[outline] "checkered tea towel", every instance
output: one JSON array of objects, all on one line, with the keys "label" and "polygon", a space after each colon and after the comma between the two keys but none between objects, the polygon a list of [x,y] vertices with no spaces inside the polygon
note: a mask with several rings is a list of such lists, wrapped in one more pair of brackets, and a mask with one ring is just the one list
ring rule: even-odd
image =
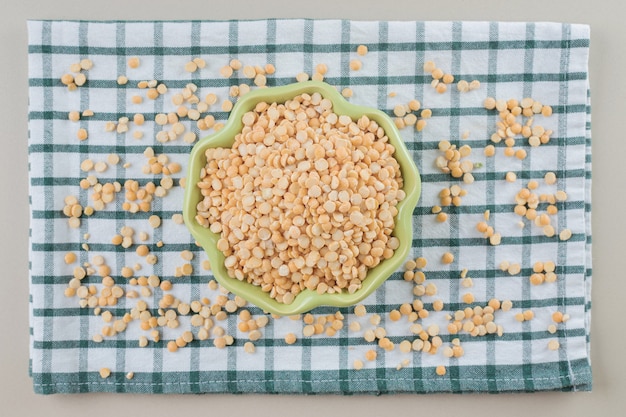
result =
[{"label": "checkered tea towel", "polygon": [[[552,23],[374,21],[271,19],[252,21],[29,21],[29,35],[30,303],[30,371],[37,394],[92,392],[197,393],[219,392],[308,393],[488,392],[592,389],[589,348],[591,269],[591,150],[588,66],[589,28],[583,25]],[[383,110],[393,118],[422,175],[423,191],[413,216],[414,234],[410,259],[425,258],[405,277],[403,267],[363,302],[365,315],[356,315],[353,308],[320,307],[301,317],[275,318],[215,286],[204,255],[180,220],[183,191],[181,184],[193,140],[210,134],[228,119],[229,105],[241,94],[261,83],[270,87],[293,83],[300,72],[319,79],[319,64],[327,65],[324,81],[344,92],[350,102]],[[460,178],[450,145],[463,150],[459,165],[473,177]],[[223,69],[233,59],[240,61],[229,78]],[[455,256],[452,264],[441,263],[446,251]],[[311,337],[302,333],[309,323],[316,331]],[[161,226],[154,228],[149,217],[159,216]],[[365,55],[356,52],[360,44],[368,47]],[[296,343],[285,342],[291,332]]]}]

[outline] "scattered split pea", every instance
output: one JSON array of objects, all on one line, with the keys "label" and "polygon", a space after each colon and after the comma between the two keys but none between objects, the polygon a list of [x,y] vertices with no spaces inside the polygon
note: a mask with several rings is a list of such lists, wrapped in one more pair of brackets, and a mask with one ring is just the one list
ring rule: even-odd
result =
[{"label": "scattered split pea", "polygon": [[371,349],[367,351],[365,355],[366,360],[371,361],[372,361],[376,360],[377,356],[377,354],[376,350]]},{"label": "scattered split pea", "polygon": [[206,66],[206,62],[203,59],[199,58],[195,58],[187,62],[184,67],[185,71],[192,73],[196,71],[196,70],[200,68],[204,68]]},{"label": "scattered split pea", "polygon": [[453,254],[449,252],[445,252],[442,256],[441,261],[443,264],[451,264],[454,260],[454,256]]},{"label": "scattered split pea", "polygon": [[565,241],[569,240],[572,236],[572,231],[569,229],[563,229],[559,234],[559,236],[560,240]]},{"label": "scattered split pea", "polygon": [[354,59],[350,61],[350,69],[353,71],[359,71],[362,67],[362,63],[361,61],[357,59]]},{"label": "scattered split pea", "polygon": [[128,66],[133,69],[135,69],[139,67],[140,65],[140,59],[137,57],[132,57],[128,59]]},{"label": "scattered split pea", "polygon": [[[551,107],[545,106],[531,98],[524,98],[521,102],[515,99],[505,100],[497,100],[492,97],[489,97],[484,100],[483,105],[487,110],[497,110],[501,119],[496,124],[496,132],[492,134],[491,139],[493,143],[500,143],[503,139],[507,147],[504,153],[507,156],[515,156],[519,159],[525,159],[527,155],[526,151],[522,149],[513,150],[516,139],[520,135],[528,140],[530,147],[536,147],[548,143],[553,132],[545,129],[539,125],[533,125],[535,115],[542,114],[545,118],[552,114]],[[526,117],[526,120],[519,120],[518,117]]]},{"label": "scattered split pea", "polygon": [[88,133],[86,129],[84,128],[80,128],[77,133],[77,138],[81,141],[83,141],[87,139],[88,137]]},{"label": "scattered split pea", "polygon": [[66,264],[71,264],[75,262],[76,262],[77,258],[74,252],[67,252],[64,257],[64,260]]},{"label": "scattered split pea", "polygon": [[297,339],[294,333],[288,333],[285,337],[285,343],[289,345],[291,345],[295,343]]}]

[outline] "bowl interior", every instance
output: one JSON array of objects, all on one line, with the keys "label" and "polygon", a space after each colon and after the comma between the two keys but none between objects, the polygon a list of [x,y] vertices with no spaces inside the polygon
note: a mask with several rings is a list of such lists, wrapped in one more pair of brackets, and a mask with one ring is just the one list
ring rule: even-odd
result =
[{"label": "bowl interior", "polygon": [[[278,87],[254,90],[240,99],[234,107],[224,128],[218,132],[202,139],[192,149],[189,160],[183,210],[185,223],[194,237],[202,246],[208,255],[214,276],[222,286],[268,312],[281,315],[291,315],[308,311],[315,307],[323,305],[342,307],[353,305],[363,300],[385,281],[403,262],[410,250],[413,230],[412,223],[412,212],[419,198],[421,187],[420,177],[416,166],[391,119],[384,113],[378,110],[349,103],[340,95],[334,87],[322,82],[311,81]],[[302,93],[312,94],[316,92],[332,101],[334,112],[339,115],[348,115],[354,120],[364,115],[375,121],[385,130],[390,142],[395,148],[394,156],[399,164],[403,180],[403,186],[406,196],[397,206],[398,210],[393,235],[399,239],[400,245],[395,251],[393,256],[368,271],[367,277],[362,283],[362,288],[352,294],[347,293],[323,294],[308,290],[300,292],[291,304],[279,303],[257,286],[229,277],[224,262],[225,256],[217,248],[218,235],[201,226],[195,221],[196,205],[202,198],[199,188],[194,185],[200,181],[200,170],[206,163],[206,148],[231,147],[235,137],[241,130],[243,126],[241,119],[245,113],[252,110],[259,101],[282,103]]]}]

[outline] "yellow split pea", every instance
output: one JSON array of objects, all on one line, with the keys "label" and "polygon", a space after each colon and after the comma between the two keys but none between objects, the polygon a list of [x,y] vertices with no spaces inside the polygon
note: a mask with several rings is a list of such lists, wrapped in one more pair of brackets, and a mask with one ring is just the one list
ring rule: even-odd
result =
[{"label": "yellow split pea", "polygon": [[131,68],[138,68],[140,64],[140,59],[137,57],[130,57],[128,61],[128,66]]},{"label": "yellow split pea", "polygon": [[454,256],[452,253],[448,252],[447,252],[442,255],[441,262],[444,264],[451,264],[454,260]]},{"label": "yellow split pea", "polygon": [[354,59],[350,61],[350,69],[354,71],[357,71],[361,69],[362,67],[362,63],[361,61],[357,59]]}]

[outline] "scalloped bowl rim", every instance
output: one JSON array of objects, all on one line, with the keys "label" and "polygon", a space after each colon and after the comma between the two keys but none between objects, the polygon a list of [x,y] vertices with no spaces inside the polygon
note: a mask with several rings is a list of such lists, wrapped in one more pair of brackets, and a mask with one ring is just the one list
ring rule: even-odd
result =
[{"label": "scalloped bowl rim", "polygon": [[[333,86],[323,82],[308,81],[277,87],[271,87],[255,90],[240,98],[233,108],[226,124],[221,130],[199,140],[190,152],[183,206],[183,213],[185,224],[193,236],[206,252],[210,260],[212,272],[218,283],[234,294],[238,295],[267,312],[284,316],[302,313],[319,306],[347,307],[358,303],[374,292],[403,262],[411,248],[413,228],[412,221],[412,214],[421,193],[421,182],[419,172],[396,127],[388,115],[379,110],[350,103],[343,98]],[[243,126],[241,119],[246,112],[252,110],[259,101],[282,103],[300,94],[313,94],[315,91],[332,101],[334,112],[339,115],[346,114],[354,120],[363,115],[375,121],[385,130],[390,142],[395,148],[394,158],[398,161],[403,179],[403,186],[406,196],[397,206],[398,210],[393,233],[400,241],[400,246],[394,251],[394,255],[368,271],[360,289],[351,294],[346,292],[330,294],[322,294],[306,289],[299,293],[291,304],[278,303],[259,287],[230,277],[224,265],[224,255],[216,246],[219,235],[214,233],[198,224],[195,220],[197,202],[201,200],[200,189],[194,185],[198,183],[201,168],[206,164],[205,150],[209,147],[230,147]]]}]

